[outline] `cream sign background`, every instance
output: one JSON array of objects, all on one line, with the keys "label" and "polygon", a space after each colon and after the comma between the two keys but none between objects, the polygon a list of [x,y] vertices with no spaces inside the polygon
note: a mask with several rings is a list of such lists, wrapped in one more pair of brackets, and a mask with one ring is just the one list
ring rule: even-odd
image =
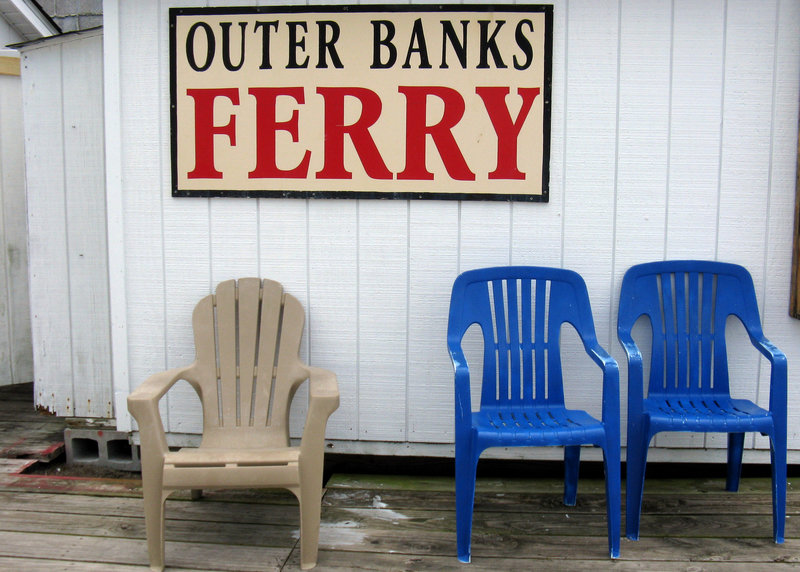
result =
[{"label": "cream sign background", "polygon": [[294,196],[481,199],[547,201],[548,188],[552,6],[385,7],[349,6],[326,8],[178,8],[170,10],[173,172],[173,196]]}]

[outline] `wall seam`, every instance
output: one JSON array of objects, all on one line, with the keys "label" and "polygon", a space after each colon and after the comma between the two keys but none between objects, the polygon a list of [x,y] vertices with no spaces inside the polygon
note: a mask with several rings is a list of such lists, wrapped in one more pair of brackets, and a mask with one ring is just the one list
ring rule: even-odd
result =
[{"label": "wall seam", "polygon": [[726,116],[725,112],[726,98],[728,36],[728,0],[725,0],[723,12],[722,67],[720,113],[720,120],[717,175],[717,200],[716,219],[714,260],[719,259],[722,194],[723,192],[722,185],[723,167],[725,151],[724,141],[725,131],[725,120]]},{"label": "wall seam", "polygon": [[66,120],[64,94],[64,70],[63,45],[59,45],[58,54],[60,75],[59,79],[61,100],[61,131],[60,135],[62,144],[61,150],[63,190],[63,201],[65,217],[65,242],[67,279],[66,284],[68,304],[67,313],[70,326],[69,337],[70,355],[69,353],[71,386],[70,388],[71,402],[67,407],[67,412],[76,415],[75,390],[75,344],[72,325],[74,320],[72,304],[72,266],[70,258],[71,245],[70,236],[70,224],[67,176],[66,137]]},{"label": "wall seam", "polygon": [[[772,204],[775,143],[775,128],[777,103],[778,79],[777,68],[778,70],[779,51],[781,0],[777,0],[775,6],[776,10],[774,24],[775,28],[772,77],[772,108],[770,118],[770,138],[769,161],[767,178],[766,225],[764,240],[764,260],[762,268],[762,290],[760,306],[764,312],[760,314],[762,328],[767,316],[766,309],[769,274],[770,225],[768,223]],[[756,402],[761,394],[761,388],[763,380],[763,367],[759,356],[759,365],[756,375]],[[753,435],[753,448],[757,448],[758,435]]]},{"label": "wall seam", "polygon": [[614,327],[613,312],[616,293],[616,267],[617,233],[618,203],[619,168],[620,158],[620,136],[621,94],[622,46],[622,7],[621,0],[617,1],[618,10],[617,27],[617,65],[616,92],[615,153],[613,203],[611,250],[611,267],[609,303],[609,336],[608,341],[609,347],[614,337]]},{"label": "wall seam", "polygon": [[665,196],[664,231],[663,259],[668,258],[670,207],[671,165],[672,151],[673,119],[674,77],[675,73],[674,66],[675,36],[675,0],[672,0],[670,8],[671,12],[670,27],[669,79],[668,114],[667,148],[666,159]]},{"label": "wall seam", "polygon": [[[12,384],[16,382],[15,365],[16,365],[14,335],[12,325],[14,322],[14,311],[11,293],[13,289],[11,279],[10,260],[6,256],[6,261],[3,265],[3,272],[5,279],[6,289],[4,294],[6,311],[7,312],[6,329],[9,346],[9,369],[10,381]],[[3,247],[3,251],[2,255],[4,256],[9,243],[9,235],[5,232],[8,227],[7,220],[6,206],[2,197],[7,195],[3,191],[6,186],[4,165],[5,153],[2,145],[0,145],[0,224],[0,243]],[[22,91],[21,79],[19,83],[20,95]],[[24,130],[21,136],[24,142]]]},{"label": "wall seam", "polygon": [[411,209],[411,201],[407,199],[406,204],[406,286],[405,290],[406,298],[405,343],[405,440],[408,441],[411,433],[410,426],[410,406],[411,402],[410,393],[410,335],[411,313]]},{"label": "wall seam", "polygon": [[562,126],[562,156],[561,205],[560,220],[561,228],[560,253],[560,265],[563,269],[565,258],[565,226],[567,195],[567,158],[568,154],[567,143],[567,127],[568,107],[569,99],[568,95],[569,79],[569,0],[565,0],[564,4],[565,8],[564,25],[564,72],[563,95]]},{"label": "wall seam", "polygon": [[[161,253],[163,317],[164,369],[169,369],[170,365],[169,354],[169,343],[167,285],[166,240],[165,219],[164,215],[165,203],[163,189],[159,193],[160,207]],[[165,396],[166,400],[166,406],[162,414],[165,416],[164,422],[167,428],[171,428],[170,415],[170,395],[168,391]],[[159,93],[163,94],[164,84],[163,79],[164,75],[163,68],[161,65],[158,79]],[[163,129],[160,129],[158,134],[159,146],[159,154],[161,155],[163,147]],[[159,162],[159,180],[164,180],[163,158]],[[163,33],[163,18],[158,19],[158,37]],[[159,98],[159,105],[161,118],[165,116],[163,107],[164,97]],[[159,42],[159,58],[163,60],[162,46]],[[163,13],[163,3],[159,2],[159,14]]]}]

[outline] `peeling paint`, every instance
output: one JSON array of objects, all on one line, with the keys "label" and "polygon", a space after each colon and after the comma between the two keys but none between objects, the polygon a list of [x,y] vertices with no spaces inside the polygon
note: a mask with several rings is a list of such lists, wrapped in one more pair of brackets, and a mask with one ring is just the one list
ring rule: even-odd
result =
[{"label": "peeling paint", "polygon": [[44,415],[51,416],[57,416],[56,412],[51,410],[48,406],[38,404],[37,403],[36,408],[37,413]]}]

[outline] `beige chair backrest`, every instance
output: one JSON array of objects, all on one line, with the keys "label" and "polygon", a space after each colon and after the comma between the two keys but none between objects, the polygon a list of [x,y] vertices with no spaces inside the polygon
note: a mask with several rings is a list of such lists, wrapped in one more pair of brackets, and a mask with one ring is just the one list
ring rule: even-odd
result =
[{"label": "beige chair backrest", "polygon": [[[206,296],[196,306],[193,315],[193,323],[197,356],[192,382],[203,403],[204,426],[203,447],[228,446],[237,442],[243,447],[286,446],[289,440],[289,406],[296,389],[305,378],[298,354],[304,325],[304,312],[299,300],[284,292],[280,283],[256,278],[245,278],[219,283],[215,294]],[[232,440],[232,432],[238,433]]]}]

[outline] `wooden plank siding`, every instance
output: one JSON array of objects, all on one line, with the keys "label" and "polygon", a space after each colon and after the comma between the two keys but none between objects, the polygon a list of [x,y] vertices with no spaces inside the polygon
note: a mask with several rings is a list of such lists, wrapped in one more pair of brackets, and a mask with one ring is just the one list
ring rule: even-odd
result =
[{"label": "wooden plank siding", "polygon": [[[559,0],[554,3],[553,95],[549,202],[536,204],[495,202],[172,198],[170,172],[168,7],[222,3],[145,0],[106,3],[104,53],[106,192],[109,245],[110,308],[111,328],[95,330],[109,360],[103,371],[78,369],[88,338],[77,343],[75,322],[87,300],[70,296],[62,279],[83,262],[62,246],[91,240],[62,222],[41,223],[72,195],[63,173],[100,169],[97,163],[70,167],[70,150],[59,156],[54,139],[28,150],[28,165],[40,166],[33,179],[31,247],[40,262],[32,264],[32,297],[42,305],[35,354],[48,365],[36,375],[41,404],[63,415],[86,415],[86,401],[112,402],[119,429],[134,429],[123,403],[127,393],[153,372],[191,362],[193,349],[190,315],[195,302],[223,279],[251,275],[278,279],[307,309],[307,326],[301,351],[304,360],[338,373],[342,405],[330,419],[327,435],[336,451],[449,454],[452,446],[452,370],[444,347],[450,288],[457,273],[482,266],[516,264],[563,266],[580,272],[587,281],[600,342],[620,361],[624,418],[626,366],[615,334],[620,278],[632,263],[668,258],[709,258],[744,264],[754,276],[766,335],[795,363],[800,359],[800,322],[788,317],[792,263],[800,75],[800,4],[787,0],[754,3],[743,0]],[[750,346],[740,326],[731,323],[733,384],[736,394],[767,403],[770,367]],[[599,412],[599,369],[585,357],[574,335],[565,330],[565,370],[574,378],[569,405]],[[651,459],[724,460],[724,438],[699,434],[659,435]],[[47,107],[63,114],[71,86],[50,81],[52,88],[25,116],[39,129],[66,139],[70,121],[40,112]],[[199,431],[200,414],[190,411],[191,391],[183,385],[163,404],[168,428],[177,437]],[[789,458],[800,463],[800,411],[789,408]],[[53,45],[52,58],[30,72],[32,80],[60,73],[60,59],[70,55]],[[748,460],[767,461],[769,445],[760,436],[748,440]],[[800,369],[789,366],[789,403],[800,401]],[[97,387],[74,389],[87,376],[102,378]],[[83,289],[88,275],[72,276],[73,289]],[[291,430],[298,436],[303,420],[298,417]],[[71,341],[52,334],[74,331]],[[114,350],[112,387],[109,348]]]},{"label": "wooden plank siding", "polygon": [[19,54],[6,46],[23,40],[23,36],[8,22],[8,13],[0,16],[0,98],[0,386],[30,382],[33,378],[30,315],[28,291],[27,238],[24,157],[24,136],[22,116],[23,107],[20,74],[21,65]]},{"label": "wooden plank siding", "polygon": [[3,57],[4,60],[15,60],[17,75],[0,72],[0,385],[6,385],[30,382],[33,378],[30,314],[28,288],[28,265],[24,157],[24,140],[22,116],[22,90],[19,75],[19,58]]},{"label": "wooden plank siding", "polygon": [[27,192],[30,288],[34,370],[38,405],[62,416],[112,418],[114,414],[112,399],[107,247],[103,148],[102,33],[94,31],[22,47],[23,69],[22,79],[25,131],[29,143],[25,149]]}]

